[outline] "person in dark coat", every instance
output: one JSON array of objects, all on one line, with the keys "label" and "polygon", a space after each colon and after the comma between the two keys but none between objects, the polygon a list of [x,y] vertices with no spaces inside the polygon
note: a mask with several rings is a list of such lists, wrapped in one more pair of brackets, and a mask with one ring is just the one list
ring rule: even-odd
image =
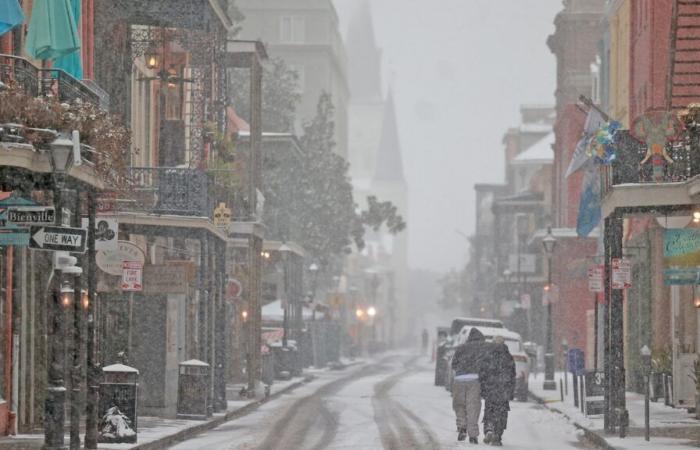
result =
[{"label": "person in dark coat", "polygon": [[481,387],[481,395],[485,401],[485,407],[483,420],[485,437],[483,442],[498,446],[502,446],[502,436],[507,424],[508,412],[510,411],[509,402],[513,397],[516,384],[516,373],[514,360],[502,337],[496,337],[490,349],[485,355],[479,376]]},{"label": "person in dark coat", "polygon": [[472,328],[465,343],[456,348],[452,361],[452,368],[455,372],[454,383],[452,387],[453,406],[456,416],[456,421],[458,433],[458,440],[463,441],[468,434],[470,443],[477,443],[479,432],[478,420],[481,411],[480,372],[483,356],[488,348],[483,335],[477,328]]}]

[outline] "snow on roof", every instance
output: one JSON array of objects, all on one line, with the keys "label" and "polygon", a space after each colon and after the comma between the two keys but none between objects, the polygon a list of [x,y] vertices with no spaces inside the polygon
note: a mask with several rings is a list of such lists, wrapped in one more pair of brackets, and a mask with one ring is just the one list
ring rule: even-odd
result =
[{"label": "snow on roof", "polygon": [[520,132],[529,133],[546,133],[552,131],[552,125],[547,123],[528,123],[522,124],[519,128]]},{"label": "snow on roof", "polygon": [[139,373],[138,369],[122,364],[114,364],[105,367],[101,370],[104,372],[116,372]]},{"label": "snow on roof", "polygon": [[180,362],[179,365],[192,366],[209,367],[209,364],[200,360],[192,359],[191,360]]},{"label": "snow on roof", "polygon": [[[282,303],[279,299],[267,304],[263,306],[261,309],[262,320],[270,322],[279,321],[283,321],[284,315],[284,311],[282,307]],[[303,319],[311,319],[313,314],[310,308],[309,308],[304,305],[302,308]]]},{"label": "snow on roof", "polygon": [[552,146],[555,142],[555,136],[554,132],[551,132],[531,146],[530,148],[523,152],[513,159],[512,164],[535,164],[552,163],[554,155]]}]

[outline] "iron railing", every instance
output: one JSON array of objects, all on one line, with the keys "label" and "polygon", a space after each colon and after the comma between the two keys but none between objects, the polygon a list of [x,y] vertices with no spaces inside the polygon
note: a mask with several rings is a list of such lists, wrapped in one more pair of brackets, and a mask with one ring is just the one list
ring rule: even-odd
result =
[{"label": "iron railing", "polygon": [[123,211],[140,212],[170,215],[209,217],[213,208],[213,202],[210,195],[210,180],[206,173],[198,169],[157,167],[136,167],[129,170],[132,197],[119,203],[119,210]]},{"label": "iron railing", "polygon": [[647,146],[630,135],[628,131],[621,130],[617,132],[615,137],[617,148],[616,158],[610,166],[604,166],[602,181],[603,195],[607,194],[613,186],[625,184],[635,184],[667,182],[681,182],[686,181],[700,174],[700,159],[695,156],[700,149],[700,136],[693,132],[686,132],[682,138],[666,145],[666,152],[673,162],[672,163],[664,162],[662,166],[662,175],[658,178],[654,176],[652,158],[642,164],[647,155]]},{"label": "iron railing", "polygon": [[96,89],[77,79],[61,69],[43,69],[36,66],[24,58],[12,55],[0,54],[0,81],[6,85],[15,84],[25,91],[29,95],[36,97],[40,96],[55,97],[62,102],[72,102],[77,99],[99,105],[103,109],[108,108],[109,98],[104,91]]}]

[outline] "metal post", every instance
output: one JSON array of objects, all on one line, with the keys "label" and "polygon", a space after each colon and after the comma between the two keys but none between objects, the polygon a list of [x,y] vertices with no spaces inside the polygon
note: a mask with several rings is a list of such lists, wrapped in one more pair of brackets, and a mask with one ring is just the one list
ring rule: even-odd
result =
[{"label": "metal post", "polygon": [[[610,307],[611,315],[610,319],[611,351],[611,358],[610,362],[611,370],[611,407],[619,416],[621,420],[617,423],[623,430],[625,427],[626,407],[625,403],[625,379],[624,356],[624,340],[623,331],[624,327],[623,316],[623,289],[611,290],[611,302]],[[622,258],[622,239],[623,233],[621,217],[615,216],[612,220],[611,235],[611,258]],[[625,433],[622,429],[620,433]]]},{"label": "metal post", "polygon": [[579,390],[578,381],[578,377],[574,372],[572,383],[573,381],[572,388],[574,396],[574,406],[578,408],[579,406]]},{"label": "metal post", "polygon": [[94,192],[90,189],[87,193],[88,229],[87,254],[84,270],[87,270],[87,293],[88,297],[87,312],[87,343],[86,347],[87,359],[87,380],[85,449],[97,449],[97,410],[99,382],[99,364],[96,353],[96,310],[95,305],[96,297],[95,292],[96,288],[95,239],[93,230],[95,229],[96,201]]},{"label": "metal post", "polygon": [[605,281],[604,285],[605,293],[605,304],[603,321],[604,325],[604,359],[603,363],[604,375],[604,431],[613,433],[615,429],[611,403],[611,367],[610,363],[611,359],[610,348],[611,336],[610,332],[611,278],[611,232],[612,222],[610,218],[606,218],[604,222],[604,275]]},{"label": "metal post", "polygon": [[568,396],[568,379],[569,371],[568,350],[568,344],[563,344],[564,364],[563,363],[564,369],[564,377],[565,395]]},{"label": "metal post", "polygon": [[644,409],[645,417],[645,440],[648,441],[650,440],[650,404],[649,381],[649,372],[645,370],[645,401]]},{"label": "metal post", "polygon": [[[75,276],[73,287],[74,291],[73,298],[73,328],[71,381],[70,404],[70,450],[80,450],[80,429],[81,409],[82,359],[83,317],[82,294],[82,281],[80,276]],[[80,227],[81,215],[81,200],[80,191],[76,189],[75,196],[73,226]],[[85,258],[78,256],[78,265],[81,266]],[[92,230],[87,230],[90,235]]]},{"label": "metal post", "polygon": [[594,323],[594,356],[593,367],[596,372],[598,369],[598,335],[599,331],[598,326],[599,316],[597,296],[599,294],[595,293],[593,295]]},{"label": "metal post", "polygon": [[553,343],[552,305],[552,295],[551,291],[552,277],[551,271],[552,265],[552,257],[550,253],[548,256],[548,293],[547,316],[546,338],[545,359],[545,379],[543,387],[544,390],[556,390],[556,382],[554,378],[554,366]]},{"label": "metal post", "polygon": [[[47,370],[47,390],[44,407],[44,450],[62,450],[66,448],[64,442],[64,423],[66,390],[64,383],[64,369],[63,358],[65,346],[65,340],[63,336],[63,313],[60,302],[61,298],[60,288],[61,272],[55,269],[52,278],[52,282],[47,291],[47,340],[48,363]],[[57,186],[54,191],[54,203],[56,211],[56,225],[60,226],[63,206],[61,187]],[[61,175],[56,175],[58,184],[62,184],[58,178]]]}]

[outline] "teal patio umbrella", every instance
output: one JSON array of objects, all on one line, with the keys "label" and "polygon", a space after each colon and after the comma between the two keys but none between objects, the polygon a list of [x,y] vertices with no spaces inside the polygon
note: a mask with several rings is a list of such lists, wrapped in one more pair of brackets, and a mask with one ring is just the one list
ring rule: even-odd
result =
[{"label": "teal patio umbrella", "polygon": [[62,56],[70,54],[80,49],[81,45],[75,19],[72,10],[70,0],[34,0],[33,8],[26,39],[26,52],[35,59],[48,60],[54,60]]},{"label": "teal patio umbrella", "polygon": [[13,28],[24,22],[24,14],[19,4],[18,0],[0,0],[0,36],[2,36]]},{"label": "teal patio umbrella", "polygon": [[[80,51],[75,51],[64,56],[59,57],[54,61],[53,68],[61,69],[80,80],[83,78],[83,71]],[[81,0],[70,0],[73,17],[76,23],[80,23],[81,11]]]}]

